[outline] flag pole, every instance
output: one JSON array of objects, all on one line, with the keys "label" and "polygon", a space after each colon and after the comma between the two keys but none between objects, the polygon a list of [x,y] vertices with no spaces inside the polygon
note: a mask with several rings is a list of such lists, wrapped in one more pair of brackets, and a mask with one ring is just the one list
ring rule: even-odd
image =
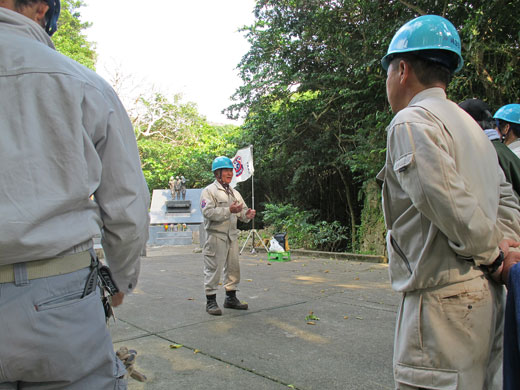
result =
[{"label": "flag pole", "polygon": [[[251,253],[256,253],[255,246],[255,234],[264,248],[268,253],[268,249],[260,236],[255,229],[255,221],[253,217],[252,224],[252,229],[250,229],[249,233],[239,253],[241,255],[245,247],[249,241],[249,238],[252,237],[252,246]],[[248,171],[251,171],[252,194],[251,209],[255,209],[254,181],[254,169],[248,169]],[[249,145],[250,151],[251,161],[251,165],[253,158],[253,145]],[[249,161],[246,163],[249,164]]]},{"label": "flag pole", "polygon": [[[254,189],[254,172],[253,170],[252,177],[252,209],[255,209],[254,202],[255,204]],[[254,233],[253,233],[252,240],[252,253],[254,253],[255,249],[254,250],[255,246],[254,244],[255,240]],[[253,232],[255,231],[255,220],[253,217],[252,224],[252,228]],[[251,154],[253,157],[253,145],[250,145],[251,150]]]}]

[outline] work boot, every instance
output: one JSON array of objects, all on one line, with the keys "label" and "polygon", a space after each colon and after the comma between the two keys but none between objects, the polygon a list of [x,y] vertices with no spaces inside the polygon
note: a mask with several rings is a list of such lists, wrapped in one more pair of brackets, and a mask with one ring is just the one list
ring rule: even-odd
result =
[{"label": "work boot", "polygon": [[206,311],[211,315],[222,315],[222,312],[218,305],[216,301],[216,294],[212,295],[206,295],[207,301],[206,307]]},{"label": "work boot", "polygon": [[246,303],[242,303],[236,296],[236,291],[226,291],[226,298],[224,302],[224,308],[227,308],[239,310],[247,310],[248,308],[248,304]]}]

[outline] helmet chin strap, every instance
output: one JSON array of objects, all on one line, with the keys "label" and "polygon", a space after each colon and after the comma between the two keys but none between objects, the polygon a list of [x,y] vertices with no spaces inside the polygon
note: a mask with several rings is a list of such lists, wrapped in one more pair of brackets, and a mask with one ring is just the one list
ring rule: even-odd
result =
[{"label": "helmet chin strap", "polygon": [[226,184],[223,182],[222,177],[222,169],[218,169],[215,173],[216,180],[223,186],[226,187]]},{"label": "helmet chin strap", "polygon": [[222,179],[222,169],[220,169],[215,172],[215,174],[216,180],[222,185],[225,190],[227,194],[231,194],[232,196],[232,191],[230,186],[228,183],[224,183]]}]

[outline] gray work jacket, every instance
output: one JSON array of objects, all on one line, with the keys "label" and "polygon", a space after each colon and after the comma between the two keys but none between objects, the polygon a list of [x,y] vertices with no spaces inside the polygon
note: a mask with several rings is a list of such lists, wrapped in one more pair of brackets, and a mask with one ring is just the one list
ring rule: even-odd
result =
[{"label": "gray work jacket", "polygon": [[149,193],[142,172],[133,128],[125,110],[113,89],[100,77],[90,70],[55,51],[51,40],[39,25],[23,15],[0,7],[0,135],[0,264],[9,264],[53,257],[83,251],[93,246],[92,239],[103,230],[102,243],[106,260],[121,291],[127,292],[135,286],[139,271],[139,255],[148,238],[148,223]]}]

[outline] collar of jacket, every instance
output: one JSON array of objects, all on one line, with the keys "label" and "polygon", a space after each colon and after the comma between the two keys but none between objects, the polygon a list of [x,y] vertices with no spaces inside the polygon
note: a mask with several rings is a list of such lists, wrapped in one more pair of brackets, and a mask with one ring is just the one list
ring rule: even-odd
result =
[{"label": "collar of jacket", "polygon": [[488,137],[490,141],[496,140],[500,140],[500,136],[499,135],[495,129],[485,129],[484,131],[485,133]]},{"label": "collar of jacket", "polygon": [[[214,183],[217,187],[218,189],[226,192],[226,190],[223,185],[219,182],[217,181],[219,180],[215,180]],[[231,186],[229,187],[231,192],[233,192],[233,188]]]},{"label": "collar of jacket", "polygon": [[432,87],[434,88],[429,88],[422,91],[416,94],[409,103],[408,106],[411,106],[419,102],[428,98],[437,98],[445,100],[446,99],[446,95],[445,90],[439,87]]},{"label": "collar of jacket", "polygon": [[1,7],[0,8],[0,33],[3,31],[8,30],[22,36],[36,40],[55,50],[55,47],[51,39],[42,27],[32,20],[25,16],[17,12]]}]

